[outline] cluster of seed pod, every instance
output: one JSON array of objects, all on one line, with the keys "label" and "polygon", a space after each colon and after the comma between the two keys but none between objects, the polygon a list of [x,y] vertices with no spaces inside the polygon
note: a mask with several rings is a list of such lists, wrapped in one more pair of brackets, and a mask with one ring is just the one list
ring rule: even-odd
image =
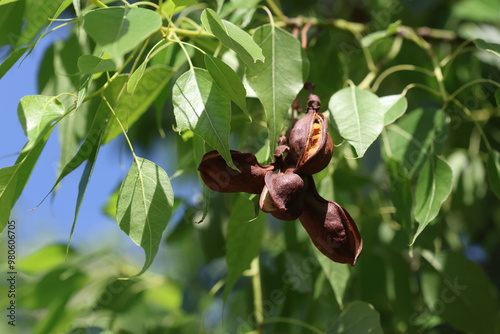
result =
[{"label": "cluster of seed pod", "polygon": [[299,219],[315,246],[326,256],[336,262],[354,265],[362,249],[362,240],[355,223],[345,209],[335,202],[323,199],[317,192],[312,175],[321,171],[329,164],[333,151],[333,142],[328,130],[328,121],[319,111],[321,103],[319,98],[310,91],[306,115],[297,121],[286,136],[279,139],[273,162],[267,166],[260,165],[253,154],[231,151],[232,161],[240,171],[232,170],[215,150],[205,154],[198,169],[205,184],[214,191],[227,193],[242,192],[261,194],[259,204],[262,211],[269,213],[278,219],[288,221]]}]

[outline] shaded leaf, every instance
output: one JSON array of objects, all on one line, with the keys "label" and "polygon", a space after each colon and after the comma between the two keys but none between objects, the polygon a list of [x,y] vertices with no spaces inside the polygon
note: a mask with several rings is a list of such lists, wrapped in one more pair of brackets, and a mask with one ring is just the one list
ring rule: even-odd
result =
[{"label": "shaded leaf", "polygon": [[430,221],[436,217],[443,202],[447,199],[451,192],[453,175],[450,166],[443,160],[436,156],[431,156],[423,166],[418,178],[415,199],[415,217],[419,224],[412,241],[412,244]]},{"label": "shaded leaf", "polygon": [[61,102],[56,98],[52,96],[34,95],[26,96],[21,99],[18,106],[18,116],[24,132],[29,140],[28,145],[26,149],[33,145],[49,131],[53,127],[54,123],[60,119],[64,115],[65,109]]},{"label": "shaded leaf", "polygon": [[258,28],[253,35],[255,42],[261,47],[266,60],[264,63],[257,63],[247,67],[246,75],[249,83],[264,107],[266,114],[270,151],[274,152],[277,139],[281,132],[285,116],[298,92],[303,88],[303,56],[301,47],[299,41],[287,32],[279,28],[269,25],[265,25]]},{"label": "shaded leaf", "polygon": [[214,81],[231,99],[246,115],[251,122],[251,117],[246,107],[246,91],[241,79],[234,71],[231,67],[221,60],[205,53],[205,63],[206,67]]},{"label": "shaded leaf", "polygon": [[130,76],[128,81],[127,82],[127,91],[130,95],[134,93],[137,86],[144,74],[146,69],[147,61],[144,61]]},{"label": "shaded leaf", "polygon": [[406,97],[401,95],[392,95],[388,96],[380,97],[379,100],[385,110],[384,121],[384,126],[392,123],[402,116],[406,112],[408,104]]},{"label": "shaded leaf", "polygon": [[204,26],[207,30],[209,32],[219,39],[225,46],[235,51],[247,65],[254,64],[259,60],[262,62],[266,59],[261,48],[251,36],[246,32],[229,21],[221,20],[213,10],[209,9],[205,9],[201,16],[201,20]]},{"label": "shaded leaf", "polygon": [[21,32],[22,22],[24,10],[25,3],[22,1],[17,1],[13,4],[12,1],[0,1],[0,46],[9,45],[14,46]]},{"label": "shaded leaf", "polygon": [[[127,75],[120,75],[107,87],[104,93],[113,110],[127,131],[147,110],[167,84],[172,77],[173,73],[164,66],[153,66],[146,69],[138,83],[132,95],[126,91]],[[111,117],[104,143],[104,145],[122,133],[122,129],[114,116]],[[105,108],[108,108],[106,104]]]},{"label": "shaded leaf", "polygon": [[226,258],[228,273],[224,294],[224,299],[226,300],[232,288],[245,269],[248,269],[253,259],[258,256],[265,227],[265,218],[264,214],[260,214],[256,218],[252,201],[243,195],[239,195],[235,201],[228,222],[226,246],[227,247]]},{"label": "shaded leaf", "polygon": [[331,328],[326,333],[347,334],[383,334],[383,332],[380,323],[380,315],[373,307],[373,306],[367,303],[359,301],[356,301],[351,303],[344,309]]},{"label": "shaded leaf", "polygon": [[488,178],[489,178],[491,188],[498,198],[500,199],[500,153],[495,150],[491,150],[488,158],[487,167]]},{"label": "shaded leaf", "polygon": [[83,16],[84,22],[83,27],[90,36],[111,55],[115,58],[120,57],[132,50],[153,33],[161,28],[162,22],[161,16],[157,13],[151,10],[141,8],[121,7],[110,7],[97,9],[88,12]]},{"label": "shaded leaf", "polygon": [[334,292],[336,301],[341,309],[343,308],[343,299],[347,286],[350,276],[350,270],[346,264],[339,263],[331,261],[330,259],[326,257],[315,247],[313,247],[315,256],[319,263]]},{"label": "shaded leaf", "polygon": [[497,106],[500,106],[500,89],[497,89],[495,92],[495,97],[497,104]]},{"label": "shaded leaf", "polygon": [[174,197],[169,178],[166,172],[161,168],[152,162],[142,158],[137,158],[134,162],[122,184],[119,193],[117,204],[117,220],[121,229],[130,237],[133,242],[144,249],[146,257],[142,270],[135,276],[140,275],[146,271],[152,263],[157,252],[162,237],[162,233],[165,229],[169,221],[173,205]]},{"label": "shaded leaf", "polygon": [[83,55],[78,58],[78,62],[77,64],[79,69],[82,74],[91,74],[109,71],[114,71],[116,68],[116,66],[112,59],[104,59],[91,55]]},{"label": "shaded leaf", "polygon": [[383,106],[376,95],[368,91],[352,86],[336,92],[331,98],[329,104],[329,108],[335,124],[341,136],[347,140],[356,150],[358,157],[362,157],[371,144],[373,143],[380,134],[383,128],[386,109]]},{"label": "shaded leaf", "polygon": [[500,44],[490,43],[487,42],[481,39],[476,39],[475,42],[476,46],[480,49],[490,52],[500,57]]},{"label": "shaded leaf", "polygon": [[3,61],[0,65],[0,79],[4,76],[17,61],[23,56],[26,51],[30,49],[30,47],[23,47],[17,49],[10,54],[8,58]]},{"label": "shaded leaf", "polygon": [[237,170],[232,161],[229,150],[229,139],[231,114],[230,101],[229,97],[215,84],[208,71],[197,68],[193,68],[182,75],[178,78],[173,88],[173,97],[174,113],[177,124],[178,130],[190,130],[202,138],[211,146],[219,152],[230,167]]},{"label": "shaded leaf", "polygon": [[388,125],[386,129],[387,135],[384,145],[384,152],[387,157],[391,157],[403,163],[403,167],[407,170],[410,177],[417,172],[428,157],[431,145],[436,145],[445,141],[447,128],[446,121],[446,115],[441,110],[431,110],[417,109],[410,112],[393,124]]},{"label": "shaded leaf", "polygon": [[32,42],[34,38],[38,35],[44,26],[51,22],[49,19],[56,19],[62,11],[68,7],[71,3],[71,0],[47,0],[43,1],[36,1],[30,2],[27,6],[24,17],[24,21],[26,24],[20,36],[17,41],[17,46],[20,46]]},{"label": "shaded leaf", "polygon": [[387,162],[387,166],[391,182],[391,192],[393,204],[396,210],[395,215],[397,222],[401,224],[401,225],[411,238],[413,232],[413,195],[411,189],[411,185],[410,178],[407,171],[404,168],[401,162],[390,158]]},{"label": "shaded leaf", "polygon": [[481,267],[465,258],[462,254],[450,252],[435,254],[425,250],[421,254],[430,265],[424,262],[422,280],[422,291],[425,302],[430,311],[439,316],[442,320],[465,332],[472,333],[491,333],[498,323],[498,309],[496,297],[496,291]]}]

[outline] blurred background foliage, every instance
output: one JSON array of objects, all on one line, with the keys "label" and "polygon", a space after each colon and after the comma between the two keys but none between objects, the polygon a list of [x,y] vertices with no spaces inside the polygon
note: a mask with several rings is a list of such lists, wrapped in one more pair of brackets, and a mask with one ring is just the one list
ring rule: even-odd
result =
[{"label": "blurred background foliage", "polygon": [[[453,172],[453,188],[438,214],[409,247],[415,232],[414,206],[404,196],[413,196],[420,170],[400,183],[404,162],[394,162],[385,155],[382,136],[373,144],[362,159],[353,159],[354,153],[348,142],[343,142],[334,126],[330,126],[336,147],[330,167],[315,176],[321,195],[346,207],[356,221],[364,241],[364,249],[355,267],[323,262],[298,222],[282,222],[261,213],[258,220],[247,224],[264,224],[262,237],[247,242],[260,242],[259,261],[243,273],[224,302],[224,284],[227,276],[226,241],[227,229],[238,200],[250,203],[244,195],[211,193],[207,217],[199,225],[205,201],[196,168],[206,145],[191,132],[176,133],[171,93],[175,79],[188,68],[184,54],[175,44],[154,57],[151,64],[167,64],[176,70],[167,87],[128,132],[131,142],[154,161],[154,147],[167,150],[179,188],[190,189],[185,197],[176,195],[174,210],[154,267],[139,277],[126,280],[118,279],[138,273],[135,264],[104,248],[92,254],[80,254],[72,249],[66,259],[66,245],[50,244],[18,262],[18,331],[25,333],[414,333],[497,333],[500,329],[498,292],[500,288],[500,204],[487,177],[498,177],[498,170],[488,165],[493,153],[500,151],[500,116],[498,87],[487,82],[464,87],[456,97],[468,111],[419,86],[440,91],[435,78],[414,70],[396,72],[387,76],[378,87],[371,86],[378,96],[400,94],[409,85],[418,86],[407,90],[408,111],[396,124],[403,128],[416,128],[414,135],[425,140],[429,127],[433,132],[433,150],[446,160]],[[411,27],[431,45],[433,56],[439,60],[454,57],[443,66],[444,85],[451,94],[479,77],[499,82],[500,56],[480,49],[466,40],[481,39],[489,43],[500,43],[500,5],[497,0],[471,0],[453,1],[369,0],[338,1],[318,0],[314,1],[283,1],[278,4],[288,18],[314,17],[322,20],[341,19],[362,25],[361,37],[387,29],[390,24],[399,21],[402,26]],[[326,112],[331,95],[346,86],[347,79],[359,85],[370,71],[359,38],[349,30],[330,26],[310,28],[306,53],[309,63],[309,81],[314,82]],[[79,72],[74,60],[94,47],[91,41],[80,41],[74,33],[66,40],[55,44],[47,50],[39,71],[39,94],[54,95],[79,85],[78,80],[57,74]],[[246,103],[254,122],[248,123],[243,113],[233,105],[230,148],[256,154],[264,165],[267,134],[265,114],[259,101],[249,96]],[[391,66],[409,64],[432,71],[433,65],[428,53],[409,38],[400,38],[400,52],[388,58],[399,34],[394,34],[375,41],[368,46],[378,75]],[[249,31],[269,21],[266,13],[256,7],[260,2],[233,0],[221,8],[228,9],[225,18]],[[98,107],[94,101],[85,104],[73,137],[76,144],[82,139],[90,124],[87,118]],[[203,7],[219,8],[224,1],[209,1],[180,14],[198,22]],[[219,47],[214,38],[198,37],[187,40],[210,53]],[[444,125],[424,111],[412,118],[420,110],[444,109]],[[203,54],[188,47],[193,65],[204,67]],[[107,214],[115,216],[116,194],[110,194],[110,203],[102,205]],[[262,294],[263,324],[255,313],[255,302]],[[21,10],[37,1],[14,1],[15,10]],[[103,74],[94,81],[93,89],[104,85],[106,78]],[[20,29],[20,25],[5,21],[1,28]],[[5,333],[11,330],[4,320],[0,323],[0,331]],[[233,55],[229,53],[221,57],[229,64]],[[305,93],[300,94],[301,103],[305,104]],[[414,168],[414,159],[404,167]],[[76,15],[69,7],[67,17]],[[2,284],[2,297],[8,288]]]}]

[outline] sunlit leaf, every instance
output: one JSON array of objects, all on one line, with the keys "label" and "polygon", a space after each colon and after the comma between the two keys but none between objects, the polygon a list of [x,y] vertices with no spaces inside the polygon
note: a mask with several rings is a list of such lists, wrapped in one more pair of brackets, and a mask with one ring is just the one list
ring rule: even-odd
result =
[{"label": "sunlit leaf", "polygon": [[205,54],[204,58],[206,67],[214,81],[231,99],[247,116],[250,121],[251,117],[246,107],[246,91],[241,79],[234,71],[231,67],[221,60],[212,56]]},{"label": "sunlit leaf", "polygon": [[383,332],[380,323],[380,315],[373,307],[373,306],[367,303],[359,301],[355,301],[347,305],[335,322],[333,326],[329,328],[328,333],[347,334],[383,334]]},{"label": "sunlit leaf", "polygon": [[84,55],[78,58],[78,68],[82,74],[91,74],[109,71],[114,71],[116,68],[116,66],[112,59],[104,59],[91,55]]},{"label": "sunlit leaf", "polygon": [[251,65],[247,65],[247,70],[246,75],[249,83],[264,107],[266,114],[268,134],[269,132],[270,151],[273,152],[276,145],[277,139],[281,132],[283,127],[285,116],[291,105],[294,99],[303,86],[303,63],[301,46],[297,39],[287,32],[279,28],[269,25],[265,25],[258,28],[254,33],[253,37],[256,43],[261,47],[266,60],[264,63],[259,62]]},{"label": "sunlit leaf", "polygon": [[60,244],[51,244],[22,259],[17,265],[18,269],[24,272],[32,275],[46,272],[50,271],[63,264],[68,260],[69,256],[76,254],[71,248],[68,254],[66,245]]},{"label": "sunlit leaf", "polygon": [[174,113],[177,124],[178,130],[190,130],[199,136],[203,138],[206,142],[220,153],[228,165],[237,170],[232,161],[229,150],[229,140],[231,111],[229,98],[214,82],[208,71],[199,68],[195,68],[186,72],[178,78],[173,88],[173,95]]},{"label": "sunlit leaf", "polygon": [[443,202],[447,199],[451,192],[453,175],[450,166],[443,160],[436,156],[431,156],[426,162],[419,173],[415,197],[415,217],[419,224],[416,232],[413,238],[413,242],[428,224],[433,219],[437,216]]},{"label": "sunlit leaf", "polygon": [[201,20],[206,30],[215,36],[227,47],[235,51],[242,59],[247,64],[253,64],[258,61],[263,62],[265,58],[262,48],[252,38],[249,34],[229,21],[221,20],[215,12],[209,8],[204,10],[201,16]]},{"label": "sunlit leaf", "polygon": [[402,116],[406,112],[408,104],[405,96],[399,95],[392,95],[388,96],[380,97],[379,100],[385,110],[384,121],[384,126],[392,123]]},{"label": "sunlit leaf", "polygon": [[51,129],[54,123],[60,119],[64,114],[65,110],[63,105],[56,97],[39,95],[30,95],[22,98],[19,103],[18,110],[18,116],[24,132],[30,141],[28,148],[33,145]]},{"label": "sunlit leaf", "polygon": [[122,56],[136,47],[149,36],[160,29],[162,22],[161,16],[154,11],[142,8],[122,7],[109,7],[96,9],[88,12],[83,16],[84,22],[83,27],[90,36],[112,56],[117,58]]},{"label": "sunlit leaf", "polygon": [[122,184],[119,193],[117,204],[117,220],[121,229],[130,237],[133,242],[144,249],[146,257],[142,270],[136,275],[140,275],[146,271],[152,263],[158,250],[162,235],[169,221],[173,205],[174,197],[169,178],[166,172],[161,168],[152,162],[142,158],[137,158],[134,162]]},{"label": "sunlit leaf", "polygon": [[380,134],[383,128],[386,109],[380,102],[378,97],[374,94],[368,91],[360,89],[354,86],[350,86],[335,93],[331,98],[329,104],[329,108],[335,124],[341,136],[347,140],[356,150],[358,157],[362,157],[371,144],[375,141]]},{"label": "sunlit leaf", "polygon": [[488,178],[489,178],[491,188],[498,198],[500,199],[500,153],[495,150],[491,150],[488,158],[487,167]]},{"label": "sunlit leaf", "polygon": [[241,275],[243,271],[249,268],[252,261],[258,254],[260,249],[261,243],[265,228],[265,217],[262,213],[255,219],[255,213],[253,209],[253,205],[251,200],[241,194],[237,198],[232,209],[228,222],[226,248],[227,246],[226,258],[228,273],[224,294],[224,298],[227,299],[229,293],[236,282]]},{"label": "sunlit leaf", "polygon": [[423,251],[422,254],[428,264],[424,262],[422,277],[422,291],[425,303],[431,312],[435,313],[445,321],[464,332],[473,333],[487,333],[497,326],[498,322],[496,291],[480,266],[468,260],[461,253],[447,252],[433,254],[428,251]]},{"label": "sunlit leaf", "polygon": [[497,23],[500,11],[500,3],[496,0],[465,0],[453,4],[452,9],[452,15],[458,19],[475,21],[482,22]]}]

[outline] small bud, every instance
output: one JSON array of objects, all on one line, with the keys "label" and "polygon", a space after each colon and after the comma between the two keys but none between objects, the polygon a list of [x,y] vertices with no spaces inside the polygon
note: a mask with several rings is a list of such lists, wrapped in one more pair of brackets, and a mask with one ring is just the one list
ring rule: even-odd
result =
[{"label": "small bud", "polygon": [[295,172],[299,173],[314,174],[324,169],[329,163],[331,159],[333,151],[333,144],[332,139],[328,131],[328,123],[323,115],[310,109],[306,115],[296,122],[290,133],[289,139],[290,153],[291,158],[297,163]]},{"label": "small bud", "polygon": [[276,174],[272,172],[267,173],[265,177],[265,185],[262,192],[259,203],[261,210],[265,212],[270,213],[277,219],[288,221],[297,219],[302,213],[305,191],[305,183],[303,178],[299,175],[294,173],[291,168],[284,173],[280,173]]},{"label": "small bud", "polygon": [[240,192],[244,192],[256,194],[260,194],[265,184],[265,176],[267,172],[274,170],[274,166],[270,165],[263,166],[259,164],[255,156],[250,153],[244,153],[236,151],[230,151],[233,162],[240,171],[234,170],[228,166],[220,154],[216,151],[211,151],[204,155],[198,169],[202,179],[207,186],[214,191],[226,193]]}]

